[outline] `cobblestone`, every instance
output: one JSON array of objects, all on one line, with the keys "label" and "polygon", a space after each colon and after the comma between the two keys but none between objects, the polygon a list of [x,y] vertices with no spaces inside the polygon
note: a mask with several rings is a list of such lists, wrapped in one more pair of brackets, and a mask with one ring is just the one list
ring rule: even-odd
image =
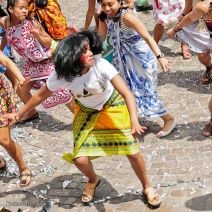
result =
[{"label": "cobblestone", "polygon": [[[17,180],[17,167],[2,148],[0,153],[5,156],[9,165],[7,174],[0,172],[0,185],[1,189],[0,198],[0,206],[5,207],[14,212],[20,209],[27,212],[42,211],[61,212],[65,211],[82,212],[105,211],[109,212],[120,211],[130,211],[134,212],[141,211],[148,212],[153,210],[148,208],[142,195],[142,188],[126,158],[121,156],[105,157],[94,160],[94,168],[101,177],[102,181],[97,189],[94,203],[87,206],[82,205],[80,199],[86,180],[76,167],[65,162],[61,159],[62,153],[73,150],[72,127],[73,116],[64,105],[46,111],[39,107],[40,115],[40,120],[13,128],[16,140],[22,149],[25,160],[32,170],[34,175],[31,185],[26,189],[20,188]],[[207,138],[201,135],[201,130],[209,118],[207,106],[212,90],[210,85],[200,85],[199,77],[205,69],[199,63],[195,54],[190,60],[184,61],[181,56],[179,43],[169,40],[160,42],[161,49],[169,59],[173,61],[172,72],[166,74],[159,72],[158,90],[159,95],[169,111],[177,118],[178,124],[177,129],[168,137],[160,139],[155,136],[161,125],[161,120],[144,120],[143,124],[148,126],[149,130],[145,135],[139,138],[139,145],[145,159],[149,178],[163,200],[162,206],[154,211],[163,212],[212,211],[212,184],[211,171],[212,149],[211,138]],[[82,28],[88,0],[60,0],[62,10],[66,16],[69,24]],[[145,24],[151,33],[153,29],[154,21],[150,12],[139,12],[138,16]]]}]

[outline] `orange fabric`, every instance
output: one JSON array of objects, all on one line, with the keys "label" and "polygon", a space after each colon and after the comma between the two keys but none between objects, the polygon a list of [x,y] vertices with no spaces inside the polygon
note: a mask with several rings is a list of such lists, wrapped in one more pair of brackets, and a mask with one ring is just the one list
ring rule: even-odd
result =
[{"label": "orange fabric", "polygon": [[54,39],[58,40],[62,39],[68,35],[67,24],[65,16],[62,14],[61,9],[57,1],[58,0],[48,0],[47,6],[44,8],[42,8],[36,7],[35,0],[28,0],[29,4],[29,13],[31,17],[34,17],[36,13],[41,24],[43,22],[46,28],[48,34]]}]

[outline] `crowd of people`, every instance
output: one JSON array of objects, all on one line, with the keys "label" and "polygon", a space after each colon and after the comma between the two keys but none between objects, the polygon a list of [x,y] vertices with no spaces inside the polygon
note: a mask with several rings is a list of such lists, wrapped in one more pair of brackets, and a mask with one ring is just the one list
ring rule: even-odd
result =
[{"label": "crowd of people", "polygon": [[[177,125],[176,118],[169,114],[164,105],[159,99],[157,91],[157,84],[158,62],[165,73],[171,69],[171,62],[165,58],[158,45],[167,26],[175,23],[174,27],[169,29],[167,33],[170,38],[176,37],[181,43],[183,59],[189,59],[191,55],[190,50],[197,53],[199,61],[207,68],[201,78],[202,84],[210,84],[212,80],[212,67],[210,54],[212,50],[211,34],[212,26],[212,0],[180,0],[173,2],[169,0],[162,0],[152,1],[154,17],[156,21],[153,38],[149,33],[144,25],[137,17],[133,0],[88,0],[88,6],[84,25],[81,31],[73,27],[68,27],[64,17],[56,21],[61,21],[64,31],[61,37],[59,35],[53,36],[54,30],[48,31],[47,16],[40,14],[35,8],[55,8],[49,18],[57,18],[55,10],[62,14],[58,3],[51,0],[42,5],[42,1],[22,0],[7,0],[6,15],[0,18],[0,25],[2,29],[2,34],[1,50],[10,52],[3,54],[0,50],[0,89],[0,145],[4,147],[17,164],[20,171],[20,186],[28,186],[31,181],[31,172],[24,162],[20,149],[10,136],[10,126],[17,123],[24,123],[38,118],[39,114],[35,107],[42,103],[46,109],[64,103],[74,115],[73,128],[74,149],[73,153],[64,154],[63,158],[67,161],[74,164],[88,179],[82,197],[82,202],[87,203],[93,200],[96,188],[99,184],[100,178],[95,172],[91,160],[98,157],[109,155],[126,155],[130,163],[142,185],[144,194],[150,207],[158,207],[161,203],[161,198],[152,187],[147,176],[144,160],[136,142],[135,136],[143,134],[147,130],[145,126],[140,125],[142,116],[146,118],[159,117],[164,121],[162,129],[155,135],[160,138],[170,135]],[[21,72],[12,60],[8,58],[12,48],[25,60]],[[104,59],[103,50],[103,44],[108,38],[112,51],[112,62]],[[202,132],[203,136],[212,136],[212,115]],[[17,112],[15,103],[14,93],[15,91],[24,104]],[[5,170],[7,165],[4,158],[0,156],[0,170]],[[93,17],[95,18],[95,29],[88,31]],[[29,91],[34,87],[39,89],[33,96]],[[212,97],[208,105],[209,110],[212,114]],[[55,21],[55,27],[59,27],[59,23]],[[14,89],[8,84],[9,79]]]}]

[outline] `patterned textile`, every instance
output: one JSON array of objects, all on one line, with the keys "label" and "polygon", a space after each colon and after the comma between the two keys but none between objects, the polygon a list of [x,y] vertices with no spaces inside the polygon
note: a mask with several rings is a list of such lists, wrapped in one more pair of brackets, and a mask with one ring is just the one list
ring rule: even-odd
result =
[{"label": "patterned textile", "polygon": [[[180,41],[187,44],[191,50],[197,53],[204,53],[208,52],[212,53],[212,49],[211,34],[204,21],[200,19],[201,20],[196,21],[189,25],[185,27],[180,31],[176,33],[176,36],[178,39]],[[192,0],[192,4],[193,6],[202,0]]]},{"label": "patterned textile", "polygon": [[[34,20],[26,19],[21,24],[14,26],[10,27],[5,30],[8,43],[16,50],[18,54],[22,56],[25,60],[25,64],[23,65],[22,72],[23,76],[28,77],[31,81],[44,80],[44,82],[55,69],[53,62],[51,58],[51,48],[43,48],[39,42],[30,35],[30,29],[32,26]],[[50,97],[42,103],[45,108],[53,107],[59,104],[67,103],[71,100],[71,95],[69,91],[64,90],[64,92],[59,91],[54,93],[52,97]]]},{"label": "patterned textile", "polygon": [[131,124],[129,115],[124,99],[115,91],[110,98],[102,110],[98,111],[84,107],[78,101],[78,105],[76,105],[75,117],[73,125],[74,143],[74,150],[73,154],[68,153],[64,154],[63,159],[69,162],[73,163],[73,159],[78,157],[85,156],[89,156],[90,160],[101,156],[112,155],[129,155],[134,154],[139,152],[138,146],[134,138],[131,134]]},{"label": "patterned textile", "polygon": [[153,16],[157,23],[164,25],[170,24],[177,21],[178,17],[181,15],[185,5],[185,0],[152,0],[153,10]]},{"label": "patterned textile", "polygon": [[8,120],[1,117],[4,114],[9,113],[16,112],[15,99],[15,97],[11,87],[10,87],[8,83],[4,77],[4,75],[0,74],[0,127],[3,127],[9,125]]},{"label": "patterned textile", "polygon": [[122,10],[120,23],[114,21],[108,17],[107,23],[108,29],[109,34],[112,42],[113,48],[113,64],[120,73],[125,80],[129,88],[136,98],[137,107],[140,115],[148,118],[165,115],[167,112],[163,105],[159,100],[157,94],[157,62],[155,57],[153,53],[145,41],[141,37],[139,34],[132,29],[124,25],[123,16],[126,10]]},{"label": "patterned textile", "polygon": [[34,20],[29,20],[25,19],[21,24],[14,26],[10,27],[5,30],[8,43],[17,51],[19,55],[26,59],[26,63],[24,64],[22,72],[25,77],[29,77],[32,80],[44,79],[47,78],[54,69],[54,65],[50,57],[51,56],[51,52],[50,48],[43,48],[39,42],[30,35],[30,28],[32,27],[33,21]]},{"label": "patterned textile", "polygon": [[33,18],[35,14],[35,12],[38,17],[39,22],[42,23],[42,24],[50,36],[54,39],[58,40],[62,39],[68,35],[66,18],[65,17],[62,13],[60,6],[57,1],[58,0],[48,0],[47,2],[47,6],[43,8],[36,7],[35,0],[28,0],[30,4],[29,8],[29,12]]},{"label": "patterned textile", "polygon": [[188,26],[183,28],[182,30],[176,33],[176,36],[179,41],[187,44],[191,50],[197,53],[204,53],[208,52],[212,53],[212,44],[211,40],[210,33],[207,29],[205,31],[199,32],[198,29],[199,21],[197,21]]}]

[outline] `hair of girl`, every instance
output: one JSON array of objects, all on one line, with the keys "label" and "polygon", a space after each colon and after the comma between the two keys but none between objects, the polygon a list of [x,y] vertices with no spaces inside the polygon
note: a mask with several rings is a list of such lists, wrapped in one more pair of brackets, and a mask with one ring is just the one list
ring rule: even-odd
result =
[{"label": "hair of girl", "polygon": [[64,78],[68,81],[71,82],[75,77],[80,76],[81,76],[84,68],[84,64],[80,59],[83,53],[85,53],[87,49],[87,44],[89,44],[89,41],[87,37],[81,33],[76,33],[70,36],[69,36],[61,41],[58,45],[53,55],[54,62],[57,75],[58,78]]},{"label": "hair of girl", "polygon": [[92,50],[93,55],[96,55],[101,53],[103,49],[102,39],[101,39],[100,35],[93,31],[83,31],[78,34],[82,34],[84,35],[88,38],[90,46],[91,52]]}]

